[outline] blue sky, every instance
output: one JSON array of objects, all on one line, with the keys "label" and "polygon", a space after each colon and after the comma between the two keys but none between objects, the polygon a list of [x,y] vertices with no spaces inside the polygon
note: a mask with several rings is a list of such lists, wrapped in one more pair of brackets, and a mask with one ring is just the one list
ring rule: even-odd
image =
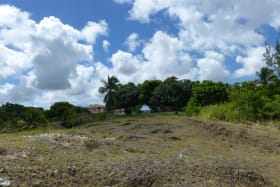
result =
[{"label": "blue sky", "polygon": [[277,29],[280,25],[280,17],[278,13],[280,2],[269,0],[260,1],[256,2],[252,0],[230,0],[225,2],[218,0],[210,0],[206,2],[202,0],[171,0],[167,1],[157,0],[61,0],[40,0],[36,1],[10,0],[0,0],[0,103],[12,102],[48,108],[55,101],[68,101],[78,105],[86,106],[93,103],[102,103],[102,97],[97,90],[101,85],[100,80],[105,78],[109,75],[115,75],[124,83],[131,81],[139,83],[147,79],[165,79],[169,76],[174,75],[181,79],[202,80],[208,79],[216,81],[234,82],[254,79],[256,71],[265,65],[262,59],[265,41],[273,45],[278,35]]}]

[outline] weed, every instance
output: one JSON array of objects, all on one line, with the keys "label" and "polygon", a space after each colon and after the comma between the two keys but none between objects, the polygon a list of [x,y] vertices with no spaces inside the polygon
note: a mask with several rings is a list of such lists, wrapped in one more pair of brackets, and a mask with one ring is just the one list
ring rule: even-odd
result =
[{"label": "weed", "polygon": [[90,140],[85,140],[84,143],[85,147],[89,150],[93,150],[99,148],[101,145],[102,144],[98,141],[94,139],[88,139]]},{"label": "weed", "polygon": [[0,147],[0,155],[6,155],[7,153],[7,148],[3,147]]}]

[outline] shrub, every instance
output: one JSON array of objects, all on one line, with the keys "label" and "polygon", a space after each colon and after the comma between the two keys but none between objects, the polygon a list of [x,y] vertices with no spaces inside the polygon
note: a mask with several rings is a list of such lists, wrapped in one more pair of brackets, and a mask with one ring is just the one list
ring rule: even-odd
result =
[{"label": "shrub", "polygon": [[61,120],[61,125],[67,128],[72,128],[83,124],[88,121],[91,117],[90,115],[86,114],[70,114],[72,115],[65,116],[64,119]]},{"label": "shrub", "polygon": [[107,119],[107,114],[105,113],[97,113],[97,115],[96,113],[94,117],[95,121],[102,121]]},{"label": "shrub", "polygon": [[234,117],[235,119],[235,114],[234,116],[233,111],[232,104],[231,104],[227,103],[229,104],[213,105],[207,106],[202,108],[202,111],[201,109],[200,114],[203,118],[211,119],[228,120],[226,121],[233,120]]},{"label": "shrub", "polygon": [[271,120],[276,119],[280,119],[280,95],[275,95],[273,99],[271,99],[267,100],[267,101],[264,105],[262,109],[262,114],[265,119],[269,119]]},{"label": "shrub", "polygon": [[191,98],[187,105],[186,110],[186,114],[189,116],[197,116],[199,113],[201,109],[202,108],[198,106],[198,103],[196,99],[195,98]]}]

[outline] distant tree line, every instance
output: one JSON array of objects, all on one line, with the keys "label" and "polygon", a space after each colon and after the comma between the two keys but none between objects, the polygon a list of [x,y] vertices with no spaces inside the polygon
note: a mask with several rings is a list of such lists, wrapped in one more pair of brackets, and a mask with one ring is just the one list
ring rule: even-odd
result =
[{"label": "distant tree line", "polygon": [[147,80],[140,84],[136,85],[134,83],[120,84],[116,76],[108,77],[107,81],[103,80],[103,86],[99,89],[100,93],[105,94],[104,100],[108,113],[117,108],[124,108],[127,113],[137,112],[142,105],[148,105],[153,112],[164,111],[185,111],[187,115],[201,115],[207,117],[228,120],[233,120],[237,121],[248,120],[254,121],[259,120],[280,120],[280,114],[280,44],[277,42],[274,49],[267,45],[266,50],[263,56],[267,66],[256,72],[258,80],[246,81],[239,83],[231,84],[220,82],[214,82],[209,80],[201,81],[179,80],[175,77],[170,77],[163,81],[157,80]]},{"label": "distant tree line", "polygon": [[41,127],[45,125],[49,122],[56,122],[60,125],[65,126],[63,127],[69,128],[80,125],[93,118],[94,116],[91,115],[87,108],[75,106],[67,102],[57,102],[52,105],[49,110],[45,110],[42,108],[30,107],[26,107],[22,105],[9,103],[3,104],[0,108],[0,129],[5,132],[17,130],[32,129],[37,127]]},{"label": "distant tree line", "polygon": [[179,80],[175,77],[170,77],[163,81],[159,80],[147,80],[140,84],[136,85],[134,83],[130,82],[126,84],[120,84],[118,80],[115,76],[111,76],[113,77],[108,77],[107,81],[102,80],[103,86],[99,90],[100,93],[105,94],[104,99],[104,103],[106,103],[106,108],[108,112],[112,112],[116,109],[121,108],[125,109],[126,113],[128,114],[140,112],[141,106],[145,105],[149,106],[152,112],[165,111],[182,111],[186,105],[191,96],[193,83],[189,80]]},{"label": "distant tree line", "polygon": [[[217,88],[213,85],[209,85],[209,87],[203,91],[196,92],[195,86],[193,86],[192,97],[188,103],[186,109],[187,114],[192,115],[198,115],[206,117],[232,121],[252,121],[275,120],[280,120],[280,46],[279,42],[277,42],[273,51],[270,46],[266,46],[266,50],[263,56],[266,63],[266,66],[262,68],[259,72],[255,72],[259,79],[251,81],[247,81],[230,85],[224,84],[223,90],[225,90],[224,95],[220,92],[221,95],[213,94],[213,89]],[[207,98],[205,102],[202,96],[205,90],[209,89],[206,92]],[[215,98],[221,98],[221,100],[216,100]],[[218,96],[213,99],[213,95]]]}]

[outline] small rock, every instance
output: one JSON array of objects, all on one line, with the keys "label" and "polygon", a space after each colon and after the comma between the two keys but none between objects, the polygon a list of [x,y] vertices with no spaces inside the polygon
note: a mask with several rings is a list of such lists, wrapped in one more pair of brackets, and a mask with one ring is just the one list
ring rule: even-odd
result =
[{"label": "small rock", "polygon": [[11,185],[11,181],[0,177],[0,186],[10,186]]},{"label": "small rock", "polygon": [[67,168],[68,170],[68,174],[72,176],[76,175],[77,171],[76,167],[75,166],[72,166]]},{"label": "small rock", "polygon": [[116,139],[115,137],[112,138],[106,137],[105,140],[112,141]]}]

